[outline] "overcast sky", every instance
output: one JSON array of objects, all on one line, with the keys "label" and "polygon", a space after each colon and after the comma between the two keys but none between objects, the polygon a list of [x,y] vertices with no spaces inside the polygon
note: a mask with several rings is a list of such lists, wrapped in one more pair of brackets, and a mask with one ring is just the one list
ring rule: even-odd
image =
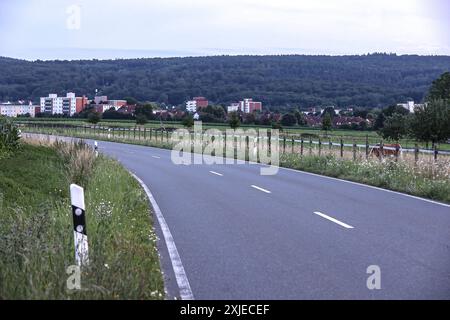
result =
[{"label": "overcast sky", "polygon": [[33,60],[44,59],[114,58],[184,56],[231,54],[360,54],[371,52],[395,52],[399,54],[437,54],[450,55],[450,0],[224,0],[30,0],[0,0],[0,55]]}]

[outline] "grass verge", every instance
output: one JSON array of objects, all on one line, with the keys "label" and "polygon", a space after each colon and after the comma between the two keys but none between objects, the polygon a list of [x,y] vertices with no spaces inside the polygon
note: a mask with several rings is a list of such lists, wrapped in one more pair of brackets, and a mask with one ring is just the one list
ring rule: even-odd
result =
[{"label": "grass verge", "polygon": [[427,162],[421,162],[417,164],[417,169],[405,162],[397,162],[393,159],[386,159],[382,162],[362,159],[355,161],[347,159],[339,159],[332,155],[322,156],[305,156],[301,158],[291,154],[282,154],[280,161],[281,166],[299,170],[342,179],[357,182],[382,188],[392,190],[439,201],[450,203],[450,180],[448,162],[441,162],[438,164],[431,164]]},{"label": "grass verge", "polygon": [[[0,160],[0,299],[164,299],[164,287],[156,244],[156,239],[145,193],[131,175],[117,162],[102,156],[96,157],[87,146],[62,144],[40,145],[34,144],[22,144],[20,149],[13,156]],[[82,268],[81,281],[81,290],[68,290],[66,284],[69,276],[66,272],[67,267],[74,264],[73,224],[69,196],[69,185],[74,181],[85,187],[87,229],[90,252],[90,265]]]}]

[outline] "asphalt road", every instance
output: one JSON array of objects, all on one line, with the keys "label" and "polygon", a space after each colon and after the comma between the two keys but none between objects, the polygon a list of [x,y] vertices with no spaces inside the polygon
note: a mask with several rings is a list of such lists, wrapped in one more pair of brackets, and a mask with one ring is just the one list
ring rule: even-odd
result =
[{"label": "asphalt road", "polygon": [[[167,222],[175,242],[195,299],[450,299],[450,206],[423,200],[396,193],[301,172],[281,168],[276,176],[263,176],[259,174],[260,165],[253,164],[227,165],[173,165],[169,150],[105,142],[99,142],[99,150],[117,159],[144,181],[154,196]],[[372,265],[379,266],[381,273],[381,290],[369,290],[366,284],[368,277],[367,268]]]}]

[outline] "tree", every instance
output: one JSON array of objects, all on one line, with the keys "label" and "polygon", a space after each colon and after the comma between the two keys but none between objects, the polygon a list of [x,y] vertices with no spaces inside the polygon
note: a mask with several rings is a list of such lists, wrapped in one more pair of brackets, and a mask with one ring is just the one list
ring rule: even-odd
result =
[{"label": "tree", "polygon": [[15,101],[19,99],[36,99],[54,91],[59,94],[72,91],[78,94],[92,94],[95,87],[101,86],[101,93],[113,99],[122,99],[127,96],[128,103],[134,105],[141,101],[156,101],[174,105],[181,105],[186,99],[198,94],[204,94],[214,103],[227,104],[241,97],[250,96],[262,101],[265,107],[273,110],[276,105],[281,113],[287,113],[292,105],[318,106],[323,105],[373,107],[379,107],[399,102],[408,97],[420,102],[426,93],[424,89],[428,87],[438,74],[449,71],[450,57],[440,56],[427,57],[411,56],[404,58],[386,55],[337,56],[246,56],[230,57],[226,56],[159,59],[80,60],[66,61],[29,61],[0,57],[0,101]]},{"label": "tree", "polygon": [[131,114],[122,113],[117,111],[114,108],[110,108],[103,113],[102,118],[105,119],[125,119],[130,120],[133,118]]},{"label": "tree", "polygon": [[326,107],[324,110],[322,114],[322,118],[323,118],[328,114],[330,115],[331,119],[334,118],[335,114],[335,110],[334,107],[333,107],[329,106],[331,107]]},{"label": "tree", "polygon": [[19,147],[20,134],[19,130],[15,124],[10,120],[6,118],[0,116],[0,158],[11,151],[13,151]]},{"label": "tree", "polygon": [[275,130],[283,131],[283,127],[280,122],[272,122],[272,129],[277,129]]},{"label": "tree", "polygon": [[144,115],[148,120],[150,120],[154,118],[153,110],[153,106],[150,104],[146,104],[141,106],[136,107],[136,111],[135,112],[136,116],[140,115]]},{"label": "tree", "polygon": [[187,114],[183,119],[182,122],[183,126],[188,127],[186,128],[191,128],[194,124],[194,120],[192,115],[191,114]]},{"label": "tree", "polygon": [[446,72],[440,76],[437,80],[433,81],[432,85],[429,91],[429,93],[427,99],[428,101],[441,100],[450,100],[450,72]]},{"label": "tree", "polygon": [[255,124],[256,120],[256,116],[254,112],[246,114],[245,113],[244,119],[244,123],[247,124]]},{"label": "tree", "polygon": [[134,105],[138,104],[137,98],[136,100],[134,97],[125,97],[125,99],[128,105]]},{"label": "tree", "polygon": [[294,116],[296,117],[297,124],[301,126],[303,126],[307,125],[306,119],[304,114],[297,110],[294,112]]},{"label": "tree", "polygon": [[386,119],[386,117],[384,113],[382,111],[377,117],[374,124],[373,129],[377,131],[383,128],[384,127],[384,123]]},{"label": "tree", "polygon": [[332,119],[330,113],[326,112],[328,113],[323,113],[325,114],[322,120],[322,130],[325,130],[328,135],[328,131],[332,129]]},{"label": "tree", "polygon": [[240,126],[240,122],[239,115],[235,112],[231,112],[229,116],[229,120],[228,121],[231,128],[234,129],[238,128]]},{"label": "tree", "polygon": [[203,108],[199,111],[202,121],[209,122],[224,122],[226,115],[225,110],[220,106],[212,106],[210,105],[204,108]]},{"label": "tree", "polygon": [[101,119],[101,114],[99,112],[93,111],[88,114],[87,119],[89,123],[97,124]]},{"label": "tree", "polygon": [[408,131],[408,118],[409,117],[396,113],[391,116],[387,117],[383,128],[379,130],[379,133],[383,138],[398,141],[402,138],[407,135]]},{"label": "tree", "polygon": [[136,123],[140,125],[146,124],[148,121],[147,117],[142,113],[140,113],[136,115]]},{"label": "tree", "polygon": [[395,114],[406,115],[410,113],[409,110],[397,105],[392,105],[388,107],[384,109],[383,109],[382,113],[387,117],[391,116]]},{"label": "tree", "polygon": [[430,141],[434,143],[447,140],[450,136],[450,100],[436,100],[425,104],[424,107],[417,110],[412,117],[410,128],[410,132],[417,140],[426,142]]},{"label": "tree", "polygon": [[284,126],[293,126],[297,123],[297,119],[296,118],[293,114],[289,113],[282,115],[281,124]]}]

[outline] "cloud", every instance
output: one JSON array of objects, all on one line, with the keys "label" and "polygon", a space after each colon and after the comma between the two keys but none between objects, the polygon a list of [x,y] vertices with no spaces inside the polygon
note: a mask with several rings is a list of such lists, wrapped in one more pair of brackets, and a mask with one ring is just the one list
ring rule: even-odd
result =
[{"label": "cloud", "polygon": [[[108,58],[116,52],[138,54],[144,52],[178,55],[182,52],[197,54],[247,53],[256,54],[288,53],[341,54],[364,53],[376,51],[423,54],[450,54],[448,35],[444,36],[443,28],[448,25],[449,19],[437,7],[442,8],[449,4],[444,0],[383,0],[373,1],[351,0],[296,0],[271,0],[267,1],[247,0],[130,0],[126,1],[112,0],[47,0],[44,7],[39,0],[0,2],[1,17],[11,17],[0,21],[1,55],[14,54],[29,58],[45,58],[46,52],[56,51],[64,58],[79,55],[82,50],[97,52],[95,57],[100,58],[109,50]],[[71,5],[79,5],[81,9],[81,27],[78,31],[66,29],[66,8]]]}]

